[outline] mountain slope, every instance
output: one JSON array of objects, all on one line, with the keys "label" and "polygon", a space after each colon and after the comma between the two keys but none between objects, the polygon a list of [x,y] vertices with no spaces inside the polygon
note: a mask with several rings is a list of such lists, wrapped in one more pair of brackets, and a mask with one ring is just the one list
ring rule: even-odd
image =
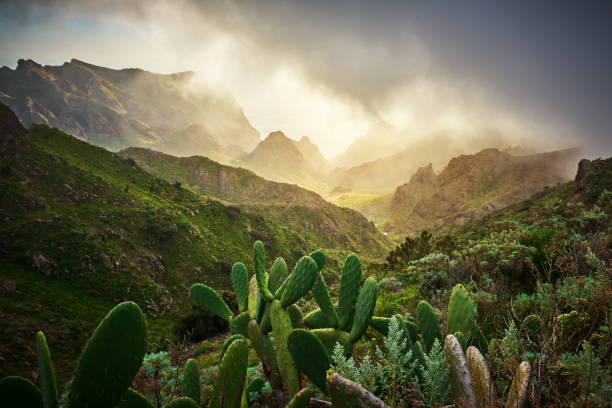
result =
[{"label": "mountain slope", "polygon": [[196,156],[185,158],[180,158],[147,149],[129,148],[119,153],[121,156],[132,159],[143,169],[172,183],[178,181],[185,187],[197,193],[231,202],[239,207],[262,215],[293,230],[312,243],[327,248],[349,249],[373,256],[382,256],[386,250],[387,241],[365,217],[351,209],[338,207],[326,201],[317,194],[294,185],[274,182],[266,180],[245,169],[225,166],[203,157]]},{"label": "mountain slope", "polygon": [[259,134],[249,123],[240,107],[232,97],[218,90],[191,87],[194,73],[189,72],[167,75],[157,74],[138,69],[115,70],[97,66],[73,59],[61,66],[43,66],[31,60],[20,60],[15,71],[3,66],[0,70],[0,101],[12,108],[26,127],[33,123],[44,124],[63,130],[91,143],[113,149],[119,149],[131,146],[155,146],[159,149],[175,153],[186,150],[191,154],[209,154],[210,148],[202,148],[204,141],[183,136],[185,131],[193,124],[199,124],[208,139],[212,139],[222,146],[239,145],[248,152],[259,142]]},{"label": "mountain slope", "polygon": [[524,156],[513,156],[495,149],[486,149],[474,155],[464,155],[454,158],[439,175],[435,176],[431,165],[420,169],[412,177],[409,183],[399,186],[394,193],[390,209],[390,218],[385,227],[393,236],[399,237],[420,232],[422,230],[438,231],[448,229],[451,225],[463,225],[467,220],[477,218],[494,210],[528,198],[533,194],[545,188],[568,180],[568,171],[577,160],[578,150],[574,149]]},{"label": "mountain slope", "polygon": [[324,176],[327,166],[321,169],[320,159],[324,160],[317,147],[305,137],[299,143],[285,136],[280,130],[269,134],[267,138],[260,142],[253,151],[237,164],[251,170],[266,179],[284,183],[294,183],[311,190],[318,191],[325,190],[327,186],[324,180]]}]

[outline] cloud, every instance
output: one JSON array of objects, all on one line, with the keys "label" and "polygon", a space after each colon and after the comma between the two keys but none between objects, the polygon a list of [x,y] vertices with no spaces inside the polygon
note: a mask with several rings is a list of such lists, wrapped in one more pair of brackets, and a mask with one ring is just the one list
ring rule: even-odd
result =
[{"label": "cloud", "polygon": [[[435,130],[493,127],[510,134],[568,144],[608,145],[606,137],[611,122],[602,109],[610,100],[610,79],[593,71],[589,61],[607,66],[609,56],[602,42],[601,20],[590,16],[602,13],[598,10],[573,12],[563,1],[553,11],[536,5],[496,5],[475,1],[462,8],[443,8],[426,1],[344,1],[184,0],[38,1],[4,2],[34,30],[36,19],[78,19],[85,16],[131,32],[136,40],[105,36],[114,47],[95,42],[105,55],[92,56],[106,62],[113,58],[112,49],[119,55],[111,66],[126,64],[165,72],[193,69],[201,73],[203,80],[226,87],[245,109],[247,116],[263,134],[280,128],[296,139],[307,133],[329,156],[337,153],[379,121],[387,121],[407,137],[418,137]],[[563,25],[572,16],[581,29],[565,34]],[[56,47],[69,50],[71,38],[69,29]],[[577,97],[593,101],[593,109],[573,99]]]}]

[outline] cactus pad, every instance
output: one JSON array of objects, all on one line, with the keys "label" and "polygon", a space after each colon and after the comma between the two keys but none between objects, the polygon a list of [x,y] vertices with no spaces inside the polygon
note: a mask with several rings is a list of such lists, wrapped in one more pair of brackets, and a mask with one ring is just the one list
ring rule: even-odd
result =
[{"label": "cactus pad", "polygon": [[42,398],[40,390],[30,381],[24,378],[15,376],[9,376],[0,380],[0,401],[2,402],[2,406],[20,408],[43,408]]},{"label": "cactus pad", "polygon": [[453,287],[448,307],[447,333],[451,333],[462,332],[465,337],[466,345],[478,344],[478,331],[475,322],[476,308],[467,291],[462,284],[458,284]]},{"label": "cactus pad", "polygon": [[388,406],[385,404],[373,394],[363,388],[357,384],[349,380],[342,377],[335,373],[333,373],[327,376],[326,382],[332,402],[333,408],[352,408],[356,407],[367,408],[385,408]]},{"label": "cactus pad", "polygon": [[[186,397],[181,397],[171,401],[167,406],[166,404],[165,408],[198,408],[199,406],[193,399]],[[223,405],[224,407],[227,406],[229,407],[229,405]]]},{"label": "cactus pad", "polygon": [[432,306],[427,301],[421,301],[417,307],[417,320],[419,329],[424,342],[426,350],[429,352],[434,343],[435,339],[438,339],[442,344],[442,338],[438,316]]},{"label": "cactus pad", "polygon": [[308,256],[305,256],[300,259],[289,277],[285,288],[280,300],[282,307],[286,307],[295,302],[311,290],[317,273],[317,265],[315,261]]},{"label": "cactus pad", "polygon": [[307,330],[301,329],[293,329],[289,335],[287,341],[288,348],[297,367],[302,370],[307,377],[324,393],[327,394],[326,379],[326,372],[331,366],[331,360],[324,346],[317,336]]},{"label": "cactus pad", "polygon": [[450,369],[450,376],[449,380],[455,403],[462,407],[469,408],[476,408],[476,403],[471,381],[471,377],[468,368],[461,345],[454,335],[447,335],[445,340],[444,349],[445,358]]},{"label": "cactus pad", "polygon": [[370,322],[370,326],[382,334],[386,336],[388,333],[388,327],[390,320],[390,318],[380,317],[373,316]]},{"label": "cactus pad", "polygon": [[329,355],[332,355],[336,343],[340,343],[343,347],[345,356],[348,357],[352,354],[353,346],[349,339],[349,333],[337,329],[326,328],[322,329],[315,329],[310,331],[319,338],[324,346]]},{"label": "cactus pad", "polygon": [[112,309],[95,330],[85,347],[80,357],[68,399],[67,408],[74,408],[85,407],[92,408],[104,408],[116,406],[121,402],[121,398],[131,384],[135,375],[141,366],[143,358],[147,348],[147,333],[145,319],[139,307],[134,302],[123,302]]},{"label": "cactus pad", "polygon": [[286,310],[282,308],[280,301],[274,300],[271,306],[270,311],[272,330],[274,337],[274,345],[276,352],[279,368],[283,381],[289,392],[291,398],[298,392],[298,372],[290,352],[287,346],[287,339],[292,329],[290,316]]},{"label": "cactus pad", "polygon": [[54,372],[49,349],[44,335],[42,331],[36,333],[36,341],[37,357],[38,363],[43,404],[45,408],[58,408],[58,398]]},{"label": "cactus pad", "polygon": [[506,406],[514,408],[523,408],[527,400],[527,395],[531,372],[531,366],[529,362],[523,361],[517,369],[511,385]]},{"label": "cactus pad", "polygon": [[364,283],[362,287],[356,304],[354,321],[351,330],[349,340],[352,344],[358,341],[365,332],[370,323],[376,305],[377,293],[377,288],[378,286],[376,281],[373,277],[369,277]]},{"label": "cactus pad", "polygon": [[258,303],[261,299],[257,285],[256,277],[254,274],[249,281],[248,292],[248,310],[250,318],[256,319],[257,317]]},{"label": "cactus pad", "polygon": [[194,359],[188,359],[185,365],[183,376],[182,386],[183,396],[188,397],[195,401],[199,403],[200,399],[201,390],[200,383],[200,374],[196,363]]},{"label": "cactus pad", "polygon": [[327,322],[325,327],[338,328],[338,316],[327,287],[320,270],[316,275],[311,291],[321,311],[324,315]]},{"label": "cactus pad", "polygon": [[304,322],[309,328],[314,329],[325,328],[329,328],[329,322],[327,318],[321,309],[316,309],[304,316]]},{"label": "cactus pad", "polygon": [[231,274],[231,278],[238,306],[240,312],[245,312],[248,307],[248,288],[247,286],[248,280],[246,268],[244,264],[240,262],[235,262],[232,268]]},{"label": "cactus pad", "polygon": [[244,340],[245,338],[246,337],[241,334],[235,334],[227,338],[222,347],[219,358],[219,362],[221,362],[225,353],[229,347],[233,342],[237,340],[242,339]]},{"label": "cactus pad", "polygon": [[191,297],[201,306],[205,309],[229,322],[233,316],[233,313],[227,305],[221,298],[214,289],[202,284],[195,284],[191,286],[190,293]]},{"label": "cactus pad", "polygon": [[242,339],[238,339],[230,344],[220,364],[217,376],[210,401],[210,408],[239,408],[240,406],[248,362],[248,346],[246,340]]},{"label": "cactus pad", "polygon": [[541,319],[536,315],[532,314],[525,317],[522,323],[524,329],[527,333],[529,337],[534,342],[538,337],[540,333],[542,328],[542,324]]},{"label": "cactus pad", "polygon": [[303,313],[302,312],[300,308],[297,304],[292,304],[286,309],[290,316],[293,328],[299,328],[303,327],[304,319]]},{"label": "cactus pad", "polygon": [[276,354],[275,354],[273,346],[269,336],[263,334],[260,329],[255,320],[250,320],[248,327],[248,333],[252,345],[263,364],[264,371],[269,379],[273,387],[280,387],[281,381]]},{"label": "cactus pad", "polygon": [[485,359],[477,348],[473,346],[467,348],[466,356],[466,360],[471,379],[476,402],[478,408],[487,408],[494,405],[493,385],[491,379],[490,373],[487,367]]},{"label": "cactus pad", "polygon": [[310,404],[310,399],[316,396],[315,391],[308,388],[306,388],[299,391],[291,400],[286,406],[285,408],[309,408]]},{"label": "cactus pad", "polygon": [[359,258],[355,255],[351,254],[346,259],[343,266],[341,274],[337,312],[339,320],[339,328],[342,330],[350,330],[353,320],[355,305],[359,292],[361,282],[362,268]]},{"label": "cactus pad", "polygon": [[316,262],[317,266],[317,270],[320,272],[323,268],[325,264],[326,260],[326,257],[323,251],[319,250],[317,250],[308,255]]},{"label": "cactus pad", "polygon": [[255,272],[257,279],[258,287],[261,295],[263,299],[267,302],[271,302],[274,298],[268,287],[268,278],[267,274],[265,270],[265,257],[264,246],[261,241],[256,241],[254,245],[254,258]]},{"label": "cactus pad", "polygon": [[268,283],[268,287],[271,293],[275,293],[282,284],[287,278],[289,274],[287,265],[283,258],[279,257],[275,261],[270,271]]},{"label": "cactus pad", "polygon": [[247,327],[250,320],[250,315],[246,311],[239,314],[235,317],[231,319],[230,324],[230,330],[232,334],[240,334],[246,337],[248,336]]},{"label": "cactus pad", "polygon": [[147,399],[147,398],[138,392],[130,388],[126,392],[123,396],[122,400],[118,408],[154,408],[154,406]]}]

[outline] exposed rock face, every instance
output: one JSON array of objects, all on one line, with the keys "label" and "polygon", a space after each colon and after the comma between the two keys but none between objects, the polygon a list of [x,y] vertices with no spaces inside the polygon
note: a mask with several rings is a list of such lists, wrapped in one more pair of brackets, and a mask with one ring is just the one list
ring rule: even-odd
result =
[{"label": "exposed rock face", "polygon": [[[494,210],[528,198],[533,194],[547,186],[570,180],[570,170],[578,158],[579,151],[574,149],[524,156],[513,156],[495,149],[486,149],[474,155],[463,155],[453,158],[439,175],[435,176],[430,166],[421,168],[414,174],[409,182],[397,188],[392,201],[390,221],[386,225],[387,230],[398,236],[418,233],[422,230],[438,231],[446,229],[452,225],[462,225],[468,220],[482,216]],[[590,164],[583,163],[581,170],[586,172]]]},{"label": "exposed rock face", "polygon": [[[138,69],[115,70],[97,66],[73,59],[61,66],[43,66],[31,60],[19,60],[15,71],[4,66],[0,71],[0,101],[12,108],[25,126],[37,123],[56,127],[83,140],[112,149],[119,149],[131,146],[151,146],[177,154],[209,154],[216,144],[224,147],[237,144],[249,152],[260,140],[258,132],[250,125],[241,108],[232,97],[219,91],[210,89],[194,91],[190,85],[195,73],[189,72],[167,75],[157,74]],[[198,128],[189,128],[194,124],[199,124]]]}]

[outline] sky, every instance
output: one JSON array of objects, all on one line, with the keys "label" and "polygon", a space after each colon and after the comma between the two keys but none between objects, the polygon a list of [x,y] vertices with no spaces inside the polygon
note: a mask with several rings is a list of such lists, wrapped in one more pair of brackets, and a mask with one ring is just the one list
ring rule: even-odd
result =
[{"label": "sky", "polygon": [[372,129],[389,128],[406,140],[420,139],[440,130],[455,132],[459,137],[483,129],[494,129],[520,141],[540,142],[551,147],[582,146],[588,156],[612,156],[612,2],[542,1],[410,1],[176,0],[68,0],[0,1],[0,65],[15,66],[18,58],[30,58],[42,64],[58,65],[73,58],[112,68],[136,67],[162,73],[192,70],[199,73],[199,80],[226,88],[244,109],[246,116],[263,136],[278,129],[296,140],[307,134],[328,158],[341,153],[353,140]]}]

